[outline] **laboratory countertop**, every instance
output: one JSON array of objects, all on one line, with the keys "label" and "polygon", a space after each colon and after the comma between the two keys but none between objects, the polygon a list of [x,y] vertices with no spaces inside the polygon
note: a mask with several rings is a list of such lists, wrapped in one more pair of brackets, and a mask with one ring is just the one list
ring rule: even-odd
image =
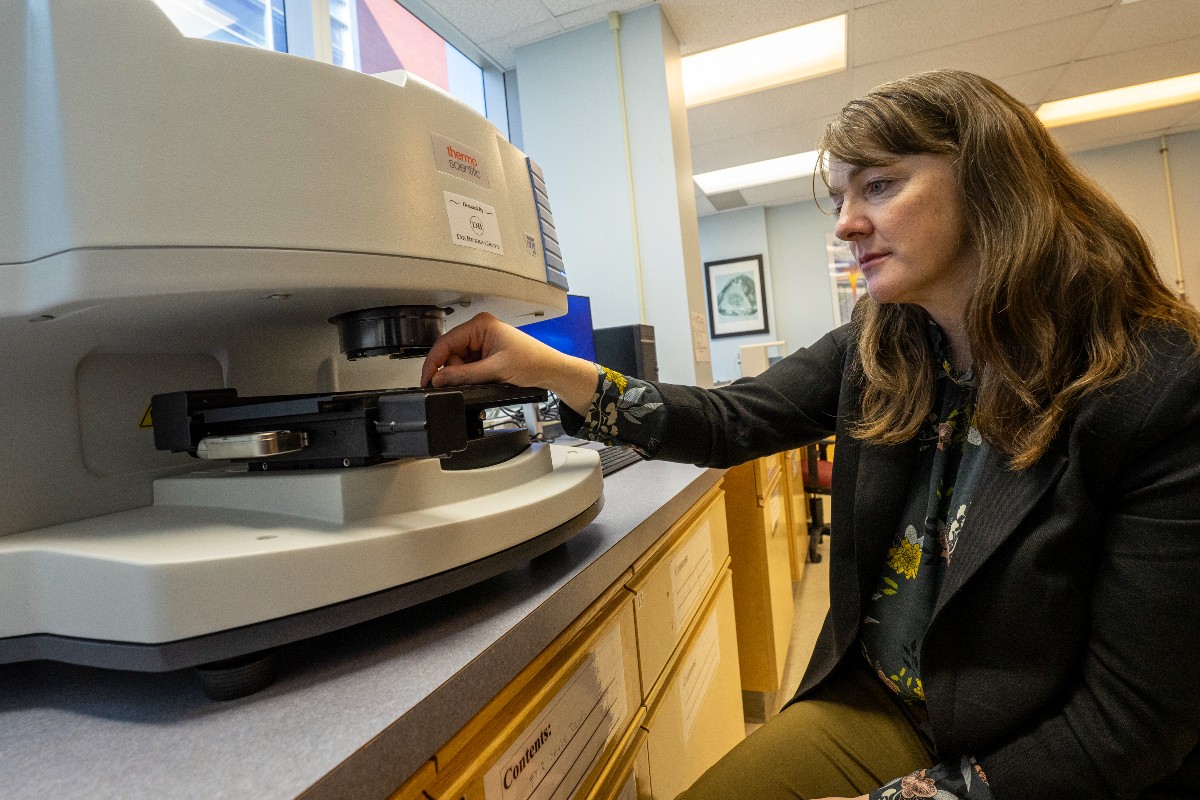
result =
[{"label": "laboratory countertop", "polygon": [[209,701],[191,671],[158,674],[109,671],[41,661],[0,666],[0,790],[6,800],[33,798],[205,798],[307,798],[386,798],[583,611],[720,478],[722,471],[647,461],[630,466],[605,478],[604,505],[598,517],[571,540],[531,563],[445,597],[369,622],[285,647],[278,681],[256,694],[230,702]]}]

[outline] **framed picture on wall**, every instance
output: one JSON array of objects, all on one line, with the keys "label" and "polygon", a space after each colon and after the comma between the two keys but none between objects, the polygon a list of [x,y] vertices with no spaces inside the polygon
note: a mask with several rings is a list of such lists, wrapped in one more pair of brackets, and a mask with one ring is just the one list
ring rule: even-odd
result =
[{"label": "framed picture on wall", "polygon": [[768,331],[768,321],[763,260],[760,255],[704,263],[710,330],[710,334],[713,339],[719,338],[763,333]]}]

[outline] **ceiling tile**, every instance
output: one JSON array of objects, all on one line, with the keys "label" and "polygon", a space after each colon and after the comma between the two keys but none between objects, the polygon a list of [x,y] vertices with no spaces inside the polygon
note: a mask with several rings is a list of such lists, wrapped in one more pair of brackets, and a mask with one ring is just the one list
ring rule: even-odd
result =
[{"label": "ceiling tile", "polygon": [[891,59],[1065,18],[1110,6],[1113,0],[1008,0],[998,3],[973,0],[898,0],[857,9],[851,19],[849,38],[851,63],[855,66]]},{"label": "ceiling tile", "polygon": [[692,145],[692,161],[694,174],[750,163],[812,150],[825,129],[829,118],[818,118],[799,124],[746,133],[737,133],[722,140]]},{"label": "ceiling tile", "polygon": [[1068,22],[1060,21],[1039,24],[934,49],[890,60],[872,63],[854,68],[853,91],[857,97],[883,82],[925,70],[940,68],[956,68],[976,73],[997,81],[1009,76],[1069,63],[1071,56],[1085,45],[1107,16],[1107,12],[1101,11],[1077,15]]},{"label": "ceiling tile", "polygon": [[1028,106],[1035,106],[1045,101],[1053,86],[1059,81],[1066,70],[1066,66],[1056,66],[1045,69],[1036,70],[1015,75],[1011,75],[995,81]]},{"label": "ceiling tile", "polygon": [[689,134],[693,142],[706,142],[727,137],[731,130],[749,131],[771,129],[837,113],[851,97],[849,73],[839,73],[802,82],[692,108],[688,112]]},{"label": "ceiling tile", "polygon": [[531,25],[553,19],[552,14],[540,0],[508,0],[482,3],[469,0],[438,0],[428,4],[471,41],[477,43],[520,31]]},{"label": "ceiling tile", "polygon": [[741,192],[736,190],[708,195],[708,201],[717,211],[723,211],[746,207],[748,204],[745,198]]},{"label": "ceiling tile", "polygon": [[1151,2],[1145,2],[1116,6],[1087,48],[1079,54],[1079,58],[1090,58],[1128,50],[1159,45],[1194,36],[1200,29],[1200,3],[1195,0],[1155,0]]},{"label": "ceiling tile", "polygon": [[609,12],[627,13],[645,6],[644,0],[609,0],[606,2],[589,4],[580,9],[566,12],[556,17],[565,29],[569,30],[586,26],[607,18]]},{"label": "ceiling tile", "polygon": [[1176,126],[1193,117],[1200,103],[1145,112],[1109,119],[1051,129],[1052,136],[1066,149],[1075,151],[1142,139],[1152,138],[1170,131]]},{"label": "ceiling tile", "polygon": [[[809,176],[767,185],[742,189],[742,195],[748,205],[760,205],[765,206],[786,204],[803,200],[813,201],[814,195],[814,179]],[[818,194],[824,193],[825,189],[818,179],[815,188]]]},{"label": "ceiling tile", "polygon": [[1200,45],[1196,34],[1190,38],[1158,46],[1121,52],[1089,59],[1079,60],[1070,65],[1047,99],[1061,99],[1200,71]]},{"label": "ceiling tile", "polygon": [[610,9],[610,3],[593,0],[540,0],[554,16],[560,16],[564,14],[594,7],[600,7],[600,16],[606,16]]},{"label": "ceiling tile", "polygon": [[520,47],[564,32],[564,28],[557,19],[553,18],[535,23],[526,28],[479,42],[478,46],[498,64],[509,70],[516,65],[515,50]]},{"label": "ceiling tile", "polygon": [[849,0],[756,0],[752,2],[748,0],[661,0],[661,7],[680,43],[681,54],[688,55],[827,18],[848,11]]}]

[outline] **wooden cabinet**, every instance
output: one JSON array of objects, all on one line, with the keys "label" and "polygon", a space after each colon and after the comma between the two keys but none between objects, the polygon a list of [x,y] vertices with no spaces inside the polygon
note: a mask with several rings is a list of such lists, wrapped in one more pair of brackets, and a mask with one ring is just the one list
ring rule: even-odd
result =
[{"label": "wooden cabinet", "polygon": [[611,761],[584,800],[649,800],[652,796],[648,753],[646,744],[647,732],[640,724],[646,715],[644,707],[636,725],[632,726],[617,755]]},{"label": "wooden cabinet", "polygon": [[683,645],[674,656],[657,690],[649,700],[646,720],[650,796],[656,800],[672,800],[744,737],[744,721],[741,703],[739,665],[731,574],[726,570],[710,595]]},{"label": "wooden cabinet", "polygon": [[729,554],[725,499],[722,491],[714,490],[701,499],[684,517],[663,536],[659,543],[634,564],[632,577],[626,586],[634,593],[639,665],[644,699],[650,696],[672,654],[681,642],[685,630],[724,568]]},{"label": "wooden cabinet", "polygon": [[417,800],[423,793],[434,800],[540,800],[550,798],[600,800],[671,799],[744,736],[724,493],[718,484],[689,509],[618,581],[435,755],[432,775],[423,769],[395,795],[396,800]]},{"label": "wooden cabinet", "polygon": [[489,800],[548,797],[560,788],[572,794],[590,789],[603,771],[641,711],[632,597],[622,586],[616,586],[561,636],[436,755],[437,776],[427,791],[436,800]]},{"label": "wooden cabinet", "polygon": [[428,796],[425,792],[426,787],[432,784],[436,771],[434,761],[428,761],[415,773],[395,792],[390,796],[389,800],[428,800]]},{"label": "wooden cabinet", "polygon": [[730,469],[725,476],[727,514],[743,698],[748,719],[764,719],[773,714],[781,682],[790,639],[794,612],[792,587],[791,536],[788,507],[790,499],[783,474],[783,458],[776,455]]}]

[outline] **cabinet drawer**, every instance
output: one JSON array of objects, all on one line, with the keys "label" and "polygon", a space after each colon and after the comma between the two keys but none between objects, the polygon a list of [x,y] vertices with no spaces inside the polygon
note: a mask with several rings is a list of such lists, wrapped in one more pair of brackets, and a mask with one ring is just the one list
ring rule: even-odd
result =
[{"label": "cabinet drawer", "polygon": [[791,556],[792,544],[786,511],[784,482],[781,477],[771,488],[764,512],[767,516],[766,559],[770,598],[775,667],[775,690],[782,677],[791,635],[794,611]]},{"label": "cabinet drawer", "polygon": [[594,617],[594,627],[576,632],[578,637],[535,672],[522,674],[513,682],[521,687],[507,702],[494,701],[437,754],[437,778],[427,792],[437,800],[534,800],[545,797],[573,797],[589,790],[617,750],[640,710],[640,686],[637,670],[632,598],[623,589],[612,606]]},{"label": "cabinet drawer", "polygon": [[748,692],[773,693],[778,691],[787,651],[793,614],[791,570],[781,474],[760,499],[756,494],[749,464],[731,469],[726,476],[728,522],[737,618],[737,633],[741,655],[742,689]]},{"label": "cabinet drawer", "polygon": [[661,546],[652,549],[644,559],[635,564],[633,577],[626,586],[633,592],[640,675],[644,698],[648,695],[724,565],[729,551],[724,493],[718,489],[701,500],[689,514],[661,540]]},{"label": "cabinet drawer", "polygon": [[636,723],[630,730],[618,753],[598,779],[584,800],[644,800],[652,796],[649,774],[648,755],[646,743],[647,732],[641,724],[646,713],[643,707]]},{"label": "cabinet drawer", "polygon": [[803,464],[800,450],[787,451],[784,460],[784,472],[787,500],[791,531],[791,562],[793,583],[802,580],[807,561],[809,521],[807,496],[803,482]]},{"label": "cabinet drawer", "polygon": [[780,474],[782,470],[782,454],[775,454],[759,458],[754,461],[755,481],[759,498],[764,500],[767,496],[767,492],[772,483]]},{"label": "cabinet drawer", "polygon": [[689,786],[707,769],[744,738],[745,726],[742,709],[732,586],[729,573],[725,572],[681,649],[668,668],[668,678],[651,700],[646,721],[648,760],[651,793],[654,798],[672,799]]}]

